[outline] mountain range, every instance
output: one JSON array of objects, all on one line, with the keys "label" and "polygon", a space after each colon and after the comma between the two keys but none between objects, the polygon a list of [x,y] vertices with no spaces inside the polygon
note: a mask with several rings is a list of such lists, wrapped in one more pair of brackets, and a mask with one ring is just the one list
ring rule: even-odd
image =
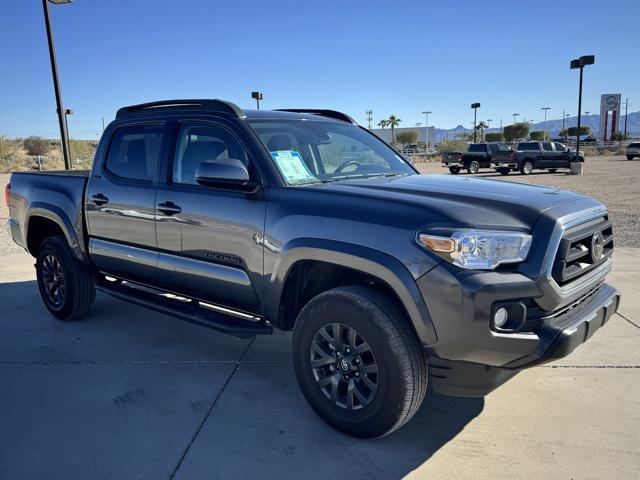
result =
[{"label": "mountain range", "polygon": [[[640,136],[640,111],[636,112],[629,112],[627,118],[627,132],[629,136]],[[462,125],[459,125],[451,129],[444,129],[436,128],[436,137],[439,141],[442,138],[454,138],[456,134],[473,130],[470,128],[466,128]],[[591,115],[582,115],[581,120],[581,125],[590,127],[592,135],[597,136],[599,128],[600,115],[589,114]],[[548,119],[546,123],[546,128],[550,133],[552,137],[557,137],[562,127],[562,119]],[[577,125],[577,116],[569,117],[565,120],[565,128]],[[529,131],[540,131],[544,129],[544,122],[534,122]],[[490,129],[485,129],[485,133],[492,132],[497,132],[501,129],[495,127],[497,122],[493,121]],[[624,131],[624,115],[620,118],[619,131]],[[504,121],[503,126],[509,125],[511,122]]]}]

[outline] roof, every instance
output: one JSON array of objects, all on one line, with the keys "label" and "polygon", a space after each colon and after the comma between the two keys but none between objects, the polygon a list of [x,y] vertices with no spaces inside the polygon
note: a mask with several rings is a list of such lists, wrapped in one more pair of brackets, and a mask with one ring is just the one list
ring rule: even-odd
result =
[{"label": "roof", "polygon": [[120,108],[116,114],[116,118],[121,118],[136,115],[180,110],[208,112],[240,118],[259,119],[298,119],[317,120],[321,116],[323,120],[338,121],[352,123],[356,123],[352,118],[345,114],[337,111],[324,109],[293,109],[271,110],[244,110],[231,102],[215,99],[177,99],[175,100],[165,100],[133,105]]}]

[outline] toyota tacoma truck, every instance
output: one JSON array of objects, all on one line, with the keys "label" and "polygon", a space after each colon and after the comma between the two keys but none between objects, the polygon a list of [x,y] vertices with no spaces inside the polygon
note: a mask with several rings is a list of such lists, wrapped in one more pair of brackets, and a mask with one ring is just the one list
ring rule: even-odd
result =
[{"label": "toyota tacoma truck", "polygon": [[[511,158],[512,149],[507,145],[499,142],[470,144],[466,152],[447,152],[443,154],[442,163],[442,168],[448,168],[451,174],[457,174],[464,169],[470,174],[476,174],[482,168],[490,168],[494,162],[501,162]],[[509,173],[509,169],[506,169],[505,175]],[[503,170],[498,170],[501,174]]]},{"label": "toyota tacoma truck", "polygon": [[242,338],[291,329],[293,365],[302,392],[316,413],[336,429],[360,437],[379,437],[398,429],[416,413],[428,390],[459,396],[484,396],[522,370],[566,356],[600,329],[617,310],[621,294],[604,280],[612,267],[613,227],[605,206],[591,197],[552,188],[448,175],[421,175],[396,151],[341,112],[320,109],[246,110],[221,100],[174,100],[122,107],[100,140],[91,171],[13,173],[6,188],[12,238],[34,256],[37,283],[44,305],[55,318],[69,321],[88,314],[97,291]]}]

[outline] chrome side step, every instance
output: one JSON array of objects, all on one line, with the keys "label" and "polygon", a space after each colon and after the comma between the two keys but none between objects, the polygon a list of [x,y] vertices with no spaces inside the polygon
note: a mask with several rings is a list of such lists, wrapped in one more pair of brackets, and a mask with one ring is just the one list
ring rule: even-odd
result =
[{"label": "chrome side step", "polygon": [[153,289],[127,281],[113,280],[98,278],[96,285],[97,289],[113,297],[157,311],[202,326],[241,338],[250,338],[256,335],[269,335],[273,333],[273,327],[263,319],[239,313],[232,312],[217,306],[202,303],[197,300],[178,296],[159,290]]}]

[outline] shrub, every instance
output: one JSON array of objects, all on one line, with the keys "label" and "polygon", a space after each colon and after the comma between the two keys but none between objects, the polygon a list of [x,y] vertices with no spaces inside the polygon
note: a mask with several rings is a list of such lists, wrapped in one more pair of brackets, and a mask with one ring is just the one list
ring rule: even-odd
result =
[{"label": "shrub", "polygon": [[490,133],[486,133],[485,138],[486,142],[502,142],[505,140],[504,135],[500,132],[494,133],[496,132],[492,132]]}]

